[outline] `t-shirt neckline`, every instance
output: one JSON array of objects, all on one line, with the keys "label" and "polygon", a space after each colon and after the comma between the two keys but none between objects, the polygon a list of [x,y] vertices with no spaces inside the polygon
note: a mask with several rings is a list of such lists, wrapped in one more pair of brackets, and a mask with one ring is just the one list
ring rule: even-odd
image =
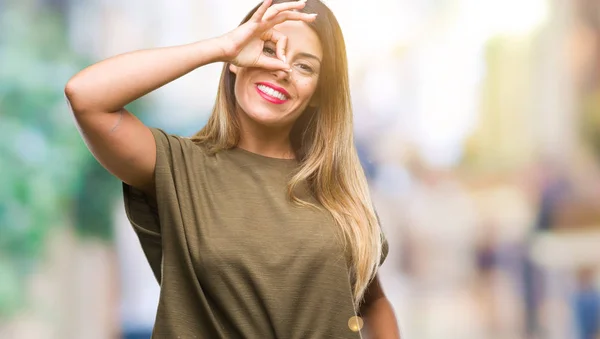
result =
[{"label": "t-shirt neckline", "polygon": [[267,156],[252,152],[242,148],[236,146],[231,149],[232,151],[244,154],[249,157],[257,160],[271,163],[290,164],[297,164],[297,160],[294,158],[279,158]]}]

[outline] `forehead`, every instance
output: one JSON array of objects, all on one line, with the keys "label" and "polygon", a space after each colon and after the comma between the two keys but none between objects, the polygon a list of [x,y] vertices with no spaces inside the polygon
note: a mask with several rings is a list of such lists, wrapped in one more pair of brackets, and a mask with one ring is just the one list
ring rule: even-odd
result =
[{"label": "forehead", "polygon": [[300,21],[287,21],[274,26],[274,29],[287,36],[288,40],[286,50],[293,52],[291,53],[302,52],[309,53],[321,58],[323,53],[322,51],[321,42],[316,32],[305,23]]}]

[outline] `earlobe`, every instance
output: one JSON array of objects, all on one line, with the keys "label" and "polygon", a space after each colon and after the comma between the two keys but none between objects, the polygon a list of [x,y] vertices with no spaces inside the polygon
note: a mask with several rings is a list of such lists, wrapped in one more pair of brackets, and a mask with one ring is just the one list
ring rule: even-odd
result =
[{"label": "earlobe", "polygon": [[233,64],[229,64],[229,69],[232,73],[237,74],[238,68],[237,66]]}]

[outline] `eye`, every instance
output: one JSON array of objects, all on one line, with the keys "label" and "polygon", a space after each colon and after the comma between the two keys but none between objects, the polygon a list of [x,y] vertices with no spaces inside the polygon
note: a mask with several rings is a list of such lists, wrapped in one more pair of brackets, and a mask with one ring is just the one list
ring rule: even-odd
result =
[{"label": "eye", "polygon": [[263,53],[265,53],[267,55],[271,56],[275,56],[276,54],[274,49],[268,46],[264,46],[263,49]]},{"label": "eye", "polygon": [[298,64],[298,67],[304,71],[309,73],[313,73],[314,72],[313,68],[306,64]]}]

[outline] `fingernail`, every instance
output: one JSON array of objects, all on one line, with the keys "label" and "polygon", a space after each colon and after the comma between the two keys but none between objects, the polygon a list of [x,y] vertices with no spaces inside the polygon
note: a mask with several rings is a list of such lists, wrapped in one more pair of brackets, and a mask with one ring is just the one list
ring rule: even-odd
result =
[{"label": "fingernail", "polygon": [[288,63],[287,62],[286,56],[282,56],[282,60],[284,63]]}]

